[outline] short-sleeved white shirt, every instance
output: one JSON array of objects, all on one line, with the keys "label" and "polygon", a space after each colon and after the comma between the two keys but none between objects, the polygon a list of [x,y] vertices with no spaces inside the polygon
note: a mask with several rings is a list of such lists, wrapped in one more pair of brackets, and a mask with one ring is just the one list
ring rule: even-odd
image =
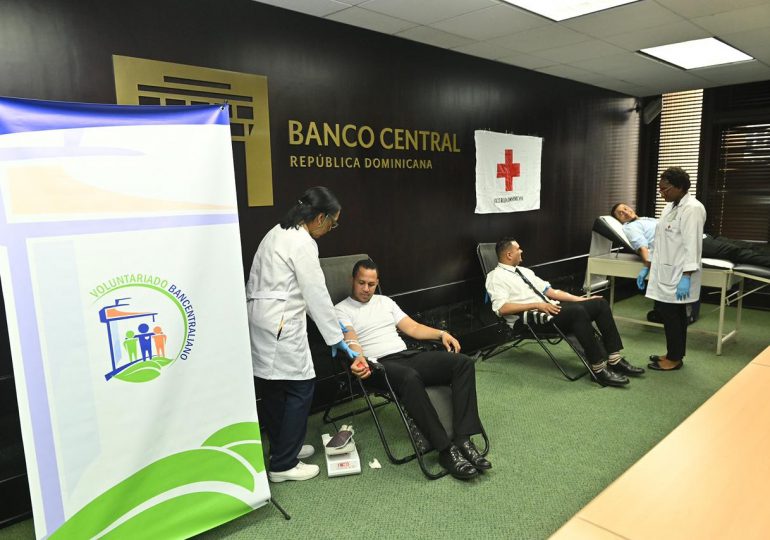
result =
[{"label": "short-sleeved white shirt", "polygon": [[396,326],[406,315],[392,299],[381,295],[374,295],[367,303],[361,303],[349,297],[335,305],[335,309],[340,322],[347,327],[351,327],[357,334],[359,343],[366,357],[378,358],[405,350],[407,346],[397,333]]}]

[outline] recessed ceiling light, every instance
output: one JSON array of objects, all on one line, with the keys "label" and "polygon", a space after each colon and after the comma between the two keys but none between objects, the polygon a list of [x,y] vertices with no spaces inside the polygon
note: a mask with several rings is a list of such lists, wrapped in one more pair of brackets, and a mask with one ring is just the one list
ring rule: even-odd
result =
[{"label": "recessed ceiling light", "polygon": [[715,38],[707,38],[643,49],[639,51],[684,69],[692,69],[737,62],[752,60],[752,57]]},{"label": "recessed ceiling light", "polygon": [[640,0],[550,0],[546,1],[542,0],[502,0],[505,2],[535,13],[556,21],[560,21],[584,15],[635,2]]}]

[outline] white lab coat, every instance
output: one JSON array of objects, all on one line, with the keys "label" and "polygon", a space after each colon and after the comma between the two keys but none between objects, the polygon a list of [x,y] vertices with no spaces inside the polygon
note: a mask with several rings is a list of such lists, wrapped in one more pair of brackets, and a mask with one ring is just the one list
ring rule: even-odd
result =
[{"label": "white lab coat", "polygon": [[[675,208],[671,201],[664,208],[657,225],[646,296],[651,299],[674,304],[692,303],[698,300],[700,295],[702,272],[701,258],[703,230],[706,218],[705,207],[694,197],[686,193]],[[676,288],[684,272],[692,271],[688,298],[676,300]]]},{"label": "white lab coat", "polygon": [[325,282],[318,258],[317,243],[303,227],[286,229],[276,225],[262,240],[255,255],[246,288],[253,368],[254,375],[263,379],[278,380],[307,380],[315,376],[307,335],[306,311],[310,314],[327,344],[331,345],[341,341],[343,337]]}]

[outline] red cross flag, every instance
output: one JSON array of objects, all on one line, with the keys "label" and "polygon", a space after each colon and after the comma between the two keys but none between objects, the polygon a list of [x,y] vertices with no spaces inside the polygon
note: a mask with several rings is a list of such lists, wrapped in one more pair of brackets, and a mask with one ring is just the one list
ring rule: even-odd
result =
[{"label": "red cross flag", "polygon": [[476,214],[513,212],[540,209],[540,189],[542,137],[521,136],[478,130],[475,133],[476,155]]}]

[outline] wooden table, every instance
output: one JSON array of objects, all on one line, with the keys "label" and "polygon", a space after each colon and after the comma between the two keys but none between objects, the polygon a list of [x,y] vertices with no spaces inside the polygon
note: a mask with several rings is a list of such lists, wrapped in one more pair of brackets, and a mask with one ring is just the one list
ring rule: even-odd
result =
[{"label": "wooden table", "polygon": [[741,539],[770,539],[770,347],[768,347],[657,445],[578,513],[552,536],[553,540],[580,539]]}]

